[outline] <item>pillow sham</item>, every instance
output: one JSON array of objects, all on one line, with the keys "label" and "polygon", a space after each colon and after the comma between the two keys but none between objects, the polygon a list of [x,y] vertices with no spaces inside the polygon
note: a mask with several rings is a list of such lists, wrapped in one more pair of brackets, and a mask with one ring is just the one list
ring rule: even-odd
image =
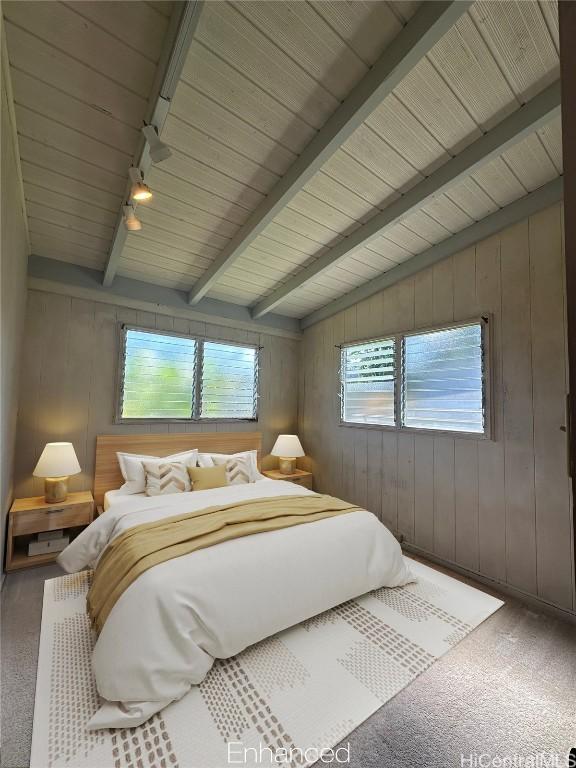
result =
[{"label": "pillow sham", "polygon": [[145,473],[145,480],[146,486],[145,491],[147,496],[154,496],[177,493],[189,492],[192,488],[186,465],[181,462],[173,462],[162,459],[156,459],[142,462]]},{"label": "pillow sham", "polygon": [[217,463],[216,459],[221,459],[220,463],[239,458],[246,458],[249,468],[249,478],[246,482],[255,482],[264,478],[258,469],[257,458],[257,451],[253,450],[231,454],[224,454],[214,453],[210,454],[204,453],[198,453],[197,462],[200,467],[206,467],[215,466]]},{"label": "pillow sham", "polygon": [[188,467],[187,470],[192,486],[193,491],[205,490],[227,486],[228,484],[226,469],[225,465],[220,466],[204,467]]},{"label": "pillow sham", "polygon": [[145,471],[143,465],[143,461],[161,460],[165,462],[177,461],[187,465],[196,466],[198,453],[197,448],[163,457],[118,452],[117,455],[119,466],[125,482],[119,490],[127,494],[145,493],[146,489],[146,482]]}]

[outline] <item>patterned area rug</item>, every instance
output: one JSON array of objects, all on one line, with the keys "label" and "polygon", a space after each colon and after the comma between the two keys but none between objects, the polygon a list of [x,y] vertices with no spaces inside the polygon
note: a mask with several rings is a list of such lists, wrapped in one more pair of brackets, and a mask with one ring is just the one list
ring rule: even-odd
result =
[{"label": "patterned area rug", "polygon": [[94,641],[85,609],[85,597],[89,584],[89,571],[50,580],[45,583],[34,722],[31,768],[223,768],[228,765],[264,765],[307,766],[318,760],[321,749],[330,749],[501,606],[502,602],[417,562],[409,561],[418,582],[396,589],[382,588],[341,605],[245,650],[234,658],[217,662],[201,685],[138,728],[88,732],[85,726],[100,704],[89,662]]}]

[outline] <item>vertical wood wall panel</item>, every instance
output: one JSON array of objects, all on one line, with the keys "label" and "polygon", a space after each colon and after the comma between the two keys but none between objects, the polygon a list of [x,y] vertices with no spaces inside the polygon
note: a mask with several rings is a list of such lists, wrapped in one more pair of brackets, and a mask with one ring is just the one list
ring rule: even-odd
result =
[{"label": "vertical wood wall panel", "polygon": [[[345,338],[345,313],[335,318],[331,326],[333,332],[330,341],[330,346],[332,354],[333,365],[331,373],[332,389],[332,404],[331,423],[328,424],[328,438],[334,460],[331,470],[332,486],[326,487],[334,487],[336,495],[344,497],[344,477],[342,469],[343,456],[342,445],[346,439],[348,430],[338,426],[341,402],[337,380],[341,357],[338,346]],[[303,353],[301,357],[301,366],[305,372],[308,358]],[[322,451],[316,454],[318,464],[322,462]],[[315,430],[318,426],[317,419],[313,418],[312,424]],[[309,407],[315,407],[312,402]],[[325,393],[321,393],[322,398]]]},{"label": "vertical wood wall panel", "polygon": [[[396,471],[397,489],[397,508],[398,532],[409,541],[415,541],[415,444],[413,435],[397,435],[396,443],[397,449],[397,467]],[[398,313],[393,322],[395,330],[411,330],[415,327],[416,307],[416,281],[419,276],[417,275],[404,281],[397,286],[398,300]]]},{"label": "vertical wood wall panel", "polygon": [[[478,467],[479,462],[477,441],[455,438],[454,443],[454,515],[455,527],[454,534],[455,560],[470,570],[477,571],[479,567],[479,529]],[[453,262],[454,303],[453,308],[455,322],[479,315],[476,274],[476,249],[472,247],[462,252]]]},{"label": "vertical wood wall panel", "polygon": [[20,360],[25,341],[24,335],[26,327],[25,312],[27,293],[27,260],[29,251],[24,204],[21,193],[18,148],[15,141],[16,131],[11,112],[10,73],[3,65],[0,74],[0,189],[0,323],[2,334],[0,349],[0,580],[1,587],[3,576],[4,537],[8,512],[14,495],[13,481],[17,435],[17,414],[20,389],[28,384],[19,378]]},{"label": "vertical wood wall panel", "polygon": [[414,280],[414,292],[415,296],[414,313],[414,328],[420,328],[425,327],[433,322],[433,287],[432,283],[433,275],[432,269],[427,269],[415,275]]},{"label": "vertical wood wall panel", "polygon": [[[566,310],[567,335],[566,342],[567,375],[566,380],[567,389],[570,393],[568,406],[570,414],[569,420],[572,505],[576,496],[576,455],[574,451],[576,444],[576,399],[573,394],[576,387],[576,303],[575,299],[576,285],[576,219],[573,214],[576,207],[576,145],[573,139],[576,132],[576,48],[573,43],[576,38],[576,3],[559,3],[560,64],[562,83],[562,135],[567,138],[562,144],[562,159],[564,171],[564,196],[565,206],[562,223],[563,251],[566,255],[564,262],[564,284],[567,297]],[[572,569],[572,582],[576,582],[576,519],[571,519]]]},{"label": "vertical wood wall panel", "polygon": [[[39,436],[40,391],[42,368],[40,364],[42,349],[42,333],[46,323],[45,310],[45,301],[46,295],[33,292],[29,292],[24,335],[25,342],[22,349],[21,364],[22,373],[20,391],[20,405],[18,411],[18,425],[16,443],[16,456],[15,475],[17,474],[18,456],[26,455],[39,457],[41,449],[38,448]],[[34,496],[34,481],[31,474],[35,465],[31,465],[29,474],[18,483],[18,495],[25,496]]]},{"label": "vertical wood wall panel", "polygon": [[[43,493],[43,480],[32,477],[33,468],[45,443],[54,440],[69,440],[73,442],[83,471],[70,479],[71,490],[78,490],[92,487],[96,435],[110,433],[138,433],[169,431],[257,430],[263,433],[263,456],[269,453],[278,432],[296,432],[298,400],[298,341],[109,305],[34,290],[29,292],[25,342],[21,361],[22,373],[15,470],[15,492],[18,497]],[[149,328],[207,335],[224,340],[261,344],[261,398],[258,423],[186,424],[114,424],[119,321]],[[276,460],[270,457],[263,465],[275,466]]]},{"label": "vertical wood wall panel", "polygon": [[532,372],[532,350],[528,221],[524,221],[503,232],[501,236],[502,324],[504,417],[505,481],[507,573],[509,583],[532,594],[536,592],[536,545],[534,467]]},{"label": "vertical wood wall panel", "polygon": [[490,316],[492,400],[492,441],[478,441],[478,462],[479,508],[478,531],[479,571],[493,579],[506,581],[506,530],[504,477],[505,471],[503,426],[504,402],[502,378],[502,304],[500,258],[500,236],[494,236],[478,244],[476,248],[476,270],[478,310]]},{"label": "vertical wood wall panel", "polygon": [[[433,550],[435,554],[447,560],[453,561],[455,556],[455,514],[454,447],[455,441],[453,437],[438,436],[434,438],[434,492],[433,496],[434,512],[434,531]],[[454,258],[450,257],[434,266],[432,270],[433,307],[432,324],[443,324],[454,320]]]},{"label": "vertical wood wall panel", "polygon": [[398,533],[410,542],[415,542],[415,501],[414,478],[414,438],[410,435],[398,435],[398,456],[397,460],[398,470],[398,490],[397,494],[398,516]]},{"label": "vertical wood wall panel", "polygon": [[[426,551],[434,552],[434,529],[435,525],[434,506],[434,437],[425,435],[414,435],[414,480],[415,516],[415,533],[414,543]],[[438,284],[434,288],[434,274],[436,266],[417,275],[415,279],[415,328],[422,328],[430,326],[434,323],[435,310],[439,311],[441,304],[439,300],[441,293]]]},{"label": "vertical wood wall panel", "polygon": [[386,475],[390,460],[383,452],[383,443],[384,433],[379,430],[367,430],[367,500],[366,504],[367,508],[375,512],[386,523],[386,510],[390,508],[390,500],[388,491],[389,485],[386,481]]},{"label": "vertical wood wall panel", "polygon": [[434,438],[430,436],[419,436],[415,436],[414,459],[415,535],[414,542],[417,546],[427,551],[434,552],[434,544],[435,538],[434,526],[435,522],[434,513]]},{"label": "vertical wood wall panel", "polygon": [[474,571],[479,571],[479,491],[478,486],[479,464],[478,445],[475,440],[455,440],[454,465],[454,495],[455,515],[454,544],[455,550],[453,559],[464,567]]},{"label": "vertical wood wall panel", "polygon": [[455,515],[455,468],[454,439],[450,437],[435,437],[434,443],[434,553],[446,560],[454,561],[455,557],[455,532],[456,528]]},{"label": "vertical wood wall panel", "polygon": [[570,599],[572,533],[569,519],[564,512],[569,486],[566,469],[566,434],[557,424],[565,425],[565,389],[566,363],[564,355],[564,339],[555,330],[564,322],[565,306],[557,297],[563,296],[564,278],[560,212],[557,208],[544,211],[534,216],[530,223],[531,303],[534,414],[537,566],[538,591],[545,597],[553,600],[556,595],[561,595],[564,603]]},{"label": "vertical wood wall panel", "polygon": [[[566,366],[561,205],[557,205],[440,263],[306,330],[301,351],[300,429],[318,478],[318,489],[366,504],[393,530],[424,551],[569,610],[575,610],[570,532],[572,524],[566,460],[565,423]],[[339,412],[337,380],[339,354],[333,345],[480,315],[490,316],[493,440],[413,434],[338,426]]]}]

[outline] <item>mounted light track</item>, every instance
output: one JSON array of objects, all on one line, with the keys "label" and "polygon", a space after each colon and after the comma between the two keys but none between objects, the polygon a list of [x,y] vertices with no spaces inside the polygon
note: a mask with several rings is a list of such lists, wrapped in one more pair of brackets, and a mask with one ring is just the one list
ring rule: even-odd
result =
[{"label": "mounted light track", "polygon": [[[180,78],[181,73],[198,21],[202,7],[202,0],[187,0],[186,2],[176,1],[170,20],[170,25],[166,36],[153,90],[150,97],[145,123],[154,127],[156,137],[161,132],[168,113],[171,101]],[[123,222],[123,210],[118,217],[102,282],[105,287],[111,286],[115,276],[128,233]],[[150,145],[143,134],[134,155],[133,165],[146,174],[153,161],[150,150]],[[129,197],[131,184],[128,182],[125,195]]]},{"label": "mounted light track", "polygon": [[150,156],[152,163],[156,164],[164,161],[171,157],[172,153],[169,147],[165,143],[160,140],[156,128],[152,125],[146,125],[141,129],[148,143]]},{"label": "mounted light track", "polygon": [[129,204],[123,206],[123,219],[124,225],[126,230],[132,232],[140,231],[142,228],[142,224],[136,215],[135,211],[133,206]]},{"label": "mounted light track", "polygon": [[147,184],[144,183],[141,170],[133,166],[129,170],[129,177],[131,184],[130,195],[130,199],[139,203],[149,201],[153,197],[152,192]]}]

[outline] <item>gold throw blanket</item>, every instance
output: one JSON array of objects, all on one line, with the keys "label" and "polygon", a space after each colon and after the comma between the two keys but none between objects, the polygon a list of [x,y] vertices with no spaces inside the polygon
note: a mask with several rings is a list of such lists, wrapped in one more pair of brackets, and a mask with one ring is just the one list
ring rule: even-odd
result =
[{"label": "gold throw blanket", "polygon": [[314,494],[303,496],[284,496],[263,498],[210,507],[148,523],[135,526],[116,537],[106,548],[96,567],[87,599],[88,610],[94,628],[99,633],[117,600],[137,577],[154,566],[169,560],[221,542],[253,534],[289,527],[359,510],[357,506],[327,495]]}]

